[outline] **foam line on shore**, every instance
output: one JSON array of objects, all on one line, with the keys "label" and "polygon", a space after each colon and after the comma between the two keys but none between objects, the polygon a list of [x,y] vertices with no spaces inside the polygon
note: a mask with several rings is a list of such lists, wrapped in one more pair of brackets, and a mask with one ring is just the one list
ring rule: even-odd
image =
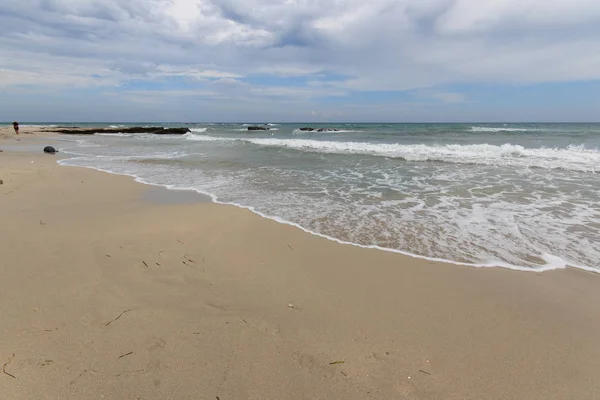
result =
[{"label": "foam line on shore", "polygon": [[[367,249],[371,249],[389,252],[424,260],[462,266],[481,268],[498,267],[517,271],[534,272],[542,272],[563,269],[570,267],[580,269],[590,272],[599,273],[594,269],[584,266],[569,264],[554,256],[550,257],[561,261],[551,264],[542,265],[536,268],[514,265],[497,260],[491,261],[487,263],[468,263],[420,255],[401,250],[384,247],[376,245],[365,245],[343,240],[308,229],[297,223],[289,221],[283,218],[266,214],[259,211],[254,207],[234,202],[226,202],[219,200],[215,194],[203,191],[193,187],[186,187],[156,184],[146,180],[135,174],[131,173],[121,173],[110,170],[92,166],[80,165],[70,165],[67,161],[77,159],[78,157],[59,159],[58,164],[62,166],[77,167],[87,168],[116,175],[128,176],[133,178],[136,182],[147,185],[154,186],[163,187],[170,190],[194,191],[200,194],[208,196],[214,204],[229,205],[248,210],[263,218],[294,227],[312,235],[345,245],[349,245]],[[68,151],[61,149],[62,152],[68,154]]]}]

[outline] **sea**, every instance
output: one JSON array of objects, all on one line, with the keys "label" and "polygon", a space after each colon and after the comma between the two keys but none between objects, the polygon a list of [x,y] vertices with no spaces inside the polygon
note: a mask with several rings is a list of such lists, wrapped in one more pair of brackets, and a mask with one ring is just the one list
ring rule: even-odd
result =
[{"label": "sea", "polygon": [[[169,188],[193,190],[210,196],[214,202],[231,204],[248,209],[260,215],[339,242],[400,253],[421,258],[477,267],[499,267],[530,271],[541,271],[570,267],[600,273],[600,124],[305,124],[273,123],[264,125],[268,131],[248,131],[244,123],[137,124],[103,124],[115,128],[136,125],[184,126],[191,130],[186,135],[106,134],[67,137],[60,150],[67,158],[60,160],[61,165],[85,167],[135,177],[138,181]],[[301,131],[302,127],[337,130],[333,131]]]}]

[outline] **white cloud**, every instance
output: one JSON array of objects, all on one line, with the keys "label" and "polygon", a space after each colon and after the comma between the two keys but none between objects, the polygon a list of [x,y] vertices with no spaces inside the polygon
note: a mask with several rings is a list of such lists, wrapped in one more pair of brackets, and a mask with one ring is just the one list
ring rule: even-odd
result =
[{"label": "white cloud", "polygon": [[[600,1],[589,0],[339,0],[28,0],[2,0],[0,7],[0,87],[26,85],[78,87],[119,86],[133,80],[159,82],[173,77],[190,78],[209,86],[203,90],[229,96],[288,97],[292,99],[344,95],[352,91],[411,90],[463,83],[536,83],[600,79]],[[258,84],[242,85],[239,79],[258,74],[276,77],[306,77],[321,84],[305,88],[272,87]],[[430,97],[448,103],[462,102],[465,98],[459,93],[432,91]],[[349,78],[327,83],[316,76],[325,72]]]}]

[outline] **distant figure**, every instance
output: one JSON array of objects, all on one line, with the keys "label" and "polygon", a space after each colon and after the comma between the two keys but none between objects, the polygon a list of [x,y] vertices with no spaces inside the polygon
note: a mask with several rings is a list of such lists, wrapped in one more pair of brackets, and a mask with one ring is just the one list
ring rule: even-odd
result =
[{"label": "distant figure", "polygon": [[19,123],[16,121],[13,122],[13,127],[15,131],[15,132],[18,136],[19,132]]}]

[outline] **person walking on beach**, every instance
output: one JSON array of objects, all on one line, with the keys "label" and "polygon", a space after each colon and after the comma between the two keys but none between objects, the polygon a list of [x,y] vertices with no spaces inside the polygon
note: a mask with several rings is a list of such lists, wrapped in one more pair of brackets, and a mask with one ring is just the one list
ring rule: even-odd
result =
[{"label": "person walking on beach", "polygon": [[16,134],[19,135],[19,123],[16,121],[13,122],[13,127],[15,131]]}]

